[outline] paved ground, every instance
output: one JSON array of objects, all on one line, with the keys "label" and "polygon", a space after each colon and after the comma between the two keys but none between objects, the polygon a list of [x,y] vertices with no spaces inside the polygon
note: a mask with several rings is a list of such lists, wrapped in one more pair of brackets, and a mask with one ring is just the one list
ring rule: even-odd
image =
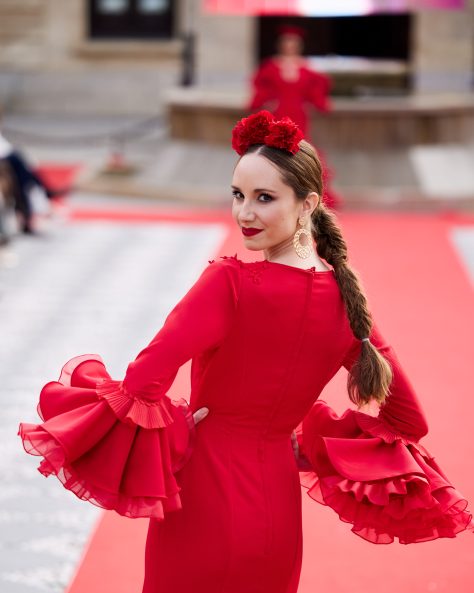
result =
[{"label": "paved ground", "polygon": [[39,391],[47,381],[57,379],[62,365],[72,356],[84,353],[101,353],[113,377],[122,377],[127,364],[159,329],[167,313],[188,288],[222,239],[223,229],[218,225],[196,225],[174,223],[133,224],[86,221],[69,225],[57,222],[43,238],[18,237],[7,250],[0,250],[0,376],[2,412],[0,416],[0,473],[2,477],[0,496],[0,590],[4,593],[62,592],[69,581],[100,510],[78,499],[63,488],[55,477],[44,478],[36,469],[40,459],[24,454],[17,431],[19,421],[37,423],[36,407]]},{"label": "paved ground", "polygon": [[469,273],[471,279],[474,287],[474,227],[461,227],[453,230],[451,238],[461,258]]}]

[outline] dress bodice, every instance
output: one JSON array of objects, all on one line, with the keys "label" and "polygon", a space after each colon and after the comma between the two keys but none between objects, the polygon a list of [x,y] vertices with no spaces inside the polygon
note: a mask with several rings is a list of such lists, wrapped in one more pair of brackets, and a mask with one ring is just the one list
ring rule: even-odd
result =
[{"label": "dress bodice", "polygon": [[314,267],[306,269],[270,261],[243,262],[235,257],[209,264],[216,266],[225,265],[233,267],[233,277],[238,294],[231,327],[219,347],[202,353],[193,359],[191,405],[196,408],[206,406],[223,421],[241,429],[258,431],[270,435],[288,435],[300,421],[326,384],[341,366],[354,340],[333,270],[316,271]]}]

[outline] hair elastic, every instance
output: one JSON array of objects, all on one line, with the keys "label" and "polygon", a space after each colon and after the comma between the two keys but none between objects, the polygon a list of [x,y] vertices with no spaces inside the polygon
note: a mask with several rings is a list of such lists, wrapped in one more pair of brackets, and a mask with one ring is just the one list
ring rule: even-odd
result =
[{"label": "hair elastic", "polygon": [[368,337],[364,337],[366,338],[362,338],[361,341],[370,341],[370,338]]}]

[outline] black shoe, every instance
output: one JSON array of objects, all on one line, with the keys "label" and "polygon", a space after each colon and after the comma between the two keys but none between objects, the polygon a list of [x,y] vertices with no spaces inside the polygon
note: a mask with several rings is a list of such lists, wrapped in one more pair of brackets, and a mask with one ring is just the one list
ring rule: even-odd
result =
[{"label": "black shoe", "polygon": [[33,228],[29,222],[24,222],[21,229],[22,233],[32,235],[36,235],[37,233],[34,228]]},{"label": "black shoe", "polygon": [[62,197],[72,192],[74,188],[71,186],[70,186],[58,189],[50,189],[46,190],[46,194],[49,199],[53,199],[57,197]]}]

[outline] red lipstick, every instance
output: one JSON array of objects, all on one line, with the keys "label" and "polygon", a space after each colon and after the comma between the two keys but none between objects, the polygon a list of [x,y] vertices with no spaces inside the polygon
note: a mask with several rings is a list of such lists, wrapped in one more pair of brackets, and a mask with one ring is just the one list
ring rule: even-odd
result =
[{"label": "red lipstick", "polygon": [[257,234],[263,230],[264,229],[260,229],[248,227],[242,227],[242,232],[244,235],[245,236],[252,236]]}]

